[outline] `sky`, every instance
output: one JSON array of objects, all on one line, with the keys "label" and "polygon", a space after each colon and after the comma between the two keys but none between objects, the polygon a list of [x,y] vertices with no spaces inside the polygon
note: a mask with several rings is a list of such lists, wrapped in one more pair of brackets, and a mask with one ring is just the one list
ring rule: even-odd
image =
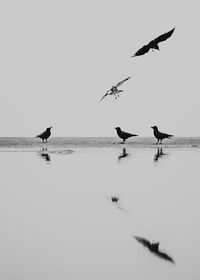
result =
[{"label": "sky", "polygon": [[[199,77],[200,57],[199,53],[200,45],[199,27],[200,23],[198,1],[163,1],[159,0],[145,1],[113,1],[106,0],[65,1],[37,0],[31,1],[0,1],[0,94],[1,98],[0,107],[0,136],[34,136],[43,131],[49,126],[53,126],[52,136],[117,136],[114,127],[119,126],[124,130],[143,136],[152,136],[151,125],[157,125],[160,130],[178,136],[200,136],[199,117],[200,92]],[[171,38],[160,44],[160,51],[155,51],[139,57],[130,58],[138,49],[156,37],[176,27]],[[124,91],[118,100],[110,96],[99,102],[101,98],[110,87],[128,76],[132,77],[121,87]]]}]

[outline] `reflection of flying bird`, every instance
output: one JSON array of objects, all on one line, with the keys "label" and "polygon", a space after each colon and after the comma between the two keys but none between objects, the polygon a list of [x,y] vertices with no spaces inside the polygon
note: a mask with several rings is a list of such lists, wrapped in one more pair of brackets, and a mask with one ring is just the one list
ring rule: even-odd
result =
[{"label": "reflection of flying bird", "polygon": [[146,53],[151,49],[155,49],[159,50],[159,48],[158,44],[163,41],[167,40],[173,33],[175,29],[174,27],[173,29],[168,32],[165,33],[159,36],[150,42],[146,45],[145,45],[136,52],[132,57],[144,55]]},{"label": "reflection of flying bird", "polygon": [[154,157],[154,162],[158,161],[158,159],[163,157],[164,156],[168,154],[163,153],[163,152],[162,148],[158,148],[157,151],[157,152]]},{"label": "reflection of flying bird", "polygon": [[160,144],[162,144],[162,140],[167,138],[170,139],[172,139],[170,138],[174,136],[166,133],[164,133],[159,131],[157,126],[152,126],[154,127],[150,127],[152,128],[154,132],[153,132],[156,139],[157,139],[157,143],[155,144],[159,144],[159,140],[160,142]]},{"label": "reflection of flying bird", "polygon": [[118,157],[119,162],[122,158],[125,158],[129,156],[129,154],[127,153],[125,148],[123,148],[123,150],[122,155],[121,153]]},{"label": "reflection of flying bird", "polygon": [[118,135],[122,140],[123,138],[123,142],[122,142],[123,144],[126,140],[127,139],[133,136],[137,136],[139,135],[129,133],[124,131],[122,131],[120,127],[116,127],[115,129],[116,129]]},{"label": "reflection of flying bird", "polygon": [[52,127],[50,127],[46,129],[47,130],[43,132],[35,137],[36,138],[41,138],[43,142],[49,142],[47,140],[50,136],[51,135],[51,131]]},{"label": "reflection of flying bird", "polygon": [[174,263],[174,260],[167,254],[166,253],[159,250],[159,242],[155,243],[151,243],[147,240],[141,237],[134,236],[135,239],[144,246],[148,248],[150,252],[154,253],[157,256],[167,261],[169,261],[173,263]]},{"label": "reflection of flying bird", "polygon": [[110,95],[114,95],[114,96],[116,100],[118,96],[119,98],[119,93],[123,92],[123,90],[119,90],[118,87],[122,85],[125,81],[129,80],[131,77],[127,77],[127,78],[119,82],[114,86],[112,86],[110,90],[109,89],[103,97],[102,97],[100,101],[102,101],[106,96]]}]

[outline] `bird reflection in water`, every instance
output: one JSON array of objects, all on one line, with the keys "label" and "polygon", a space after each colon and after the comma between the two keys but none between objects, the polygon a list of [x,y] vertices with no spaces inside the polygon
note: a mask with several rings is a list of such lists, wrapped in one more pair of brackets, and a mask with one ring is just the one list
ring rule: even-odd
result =
[{"label": "bird reflection in water", "polygon": [[150,252],[154,254],[158,257],[170,262],[175,263],[173,259],[167,254],[166,253],[159,250],[159,242],[152,243],[146,239],[141,237],[134,236],[135,239],[144,246],[148,248]]},{"label": "bird reflection in water", "polygon": [[51,159],[48,153],[48,149],[43,147],[39,154],[43,159],[46,159],[44,160],[50,163]]},{"label": "bird reflection in water", "polygon": [[126,158],[129,156],[130,156],[130,154],[126,152],[126,148],[123,148],[123,149],[122,153],[118,156],[118,160],[120,163],[121,159]]},{"label": "bird reflection in water", "polygon": [[161,158],[167,155],[168,154],[163,153],[163,149],[162,148],[158,148],[156,153],[154,157],[154,162],[156,162],[160,159],[158,158]]}]

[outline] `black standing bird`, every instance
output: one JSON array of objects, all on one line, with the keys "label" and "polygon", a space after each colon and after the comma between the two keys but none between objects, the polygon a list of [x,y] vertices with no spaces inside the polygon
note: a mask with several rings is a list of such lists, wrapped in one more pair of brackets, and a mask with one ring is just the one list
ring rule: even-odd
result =
[{"label": "black standing bird", "polygon": [[52,127],[50,127],[46,129],[47,130],[43,132],[35,137],[36,138],[41,138],[43,142],[49,142],[47,140],[50,136],[51,135],[51,131]]},{"label": "black standing bird", "polygon": [[133,136],[137,136],[139,135],[129,133],[127,132],[122,131],[120,127],[116,127],[115,129],[116,129],[118,135],[122,140],[123,138],[123,142],[122,142],[123,144],[126,140],[127,139]]},{"label": "black standing bird", "polygon": [[165,33],[159,36],[153,40],[148,43],[149,44],[145,45],[136,52],[132,57],[144,55],[146,53],[151,49],[155,50],[153,49],[159,50],[159,48],[158,44],[163,41],[167,40],[173,33],[175,29],[174,27],[173,29],[168,32]]},{"label": "black standing bird", "polygon": [[154,132],[153,132],[156,139],[157,139],[157,143],[155,144],[159,144],[159,140],[160,142],[161,144],[162,142],[162,140],[167,138],[170,139],[172,139],[170,138],[174,136],[166,133],[164,133],[159,131],[157,126],[153,126],[150,128],[152,128]]},{"label": "black standing bird", "polygon": [[174,260],[169,255],[164,252],[159,250],[159,242],[153,243],[149,242],[147,239],[140,237],[134,236],[135,239],[144,246],[148,248],[150,252],[154,253],[157,256],[167,261],[171,261],[170,262],[174,263]]}]

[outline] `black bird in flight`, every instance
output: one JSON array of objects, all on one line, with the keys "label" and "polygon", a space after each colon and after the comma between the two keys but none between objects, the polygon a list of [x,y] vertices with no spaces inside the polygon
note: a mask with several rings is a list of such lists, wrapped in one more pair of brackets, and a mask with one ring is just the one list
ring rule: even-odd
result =
[{"label": "black bird in flight", "polygon": [[52,127],[50,127],[46,129],[47,130],[43,132],[35,137],[36,138],[41,138],[43,142],[49,142],[47,140],[50,136],[51,135],[51,131]]},{"label": "black bird in flight", "polygon": [[148,248],[150,252],[154,253],[157,256],[167,261],[171,261],[169,262],[175,263],[173,259],[167,254],[166,253],[159,250],[159,242],[153,243],[149,242],[147,239],[140,237],[134,236],[135,239],[144,246]]},{"label": "black bird in flight", "polygon": [[115,196],[113,196],[112,195],[111,200],[113,203],[117,203],[119,201],[119,197]]},{"label": "black bird in flight", "polygon": [[157,126],[152,126],[154,127],[150,127],[152,128],[154,132],[153,132],[156,139],[157,139],[157,143],[155,144],[159,144],[159,140],[160,142],[161,144],[162,142],[162,140],[166,138],[170,139],[172,139],[170,138],[174,136],[166,133],[163,133],[159,131]]},{"label": "black bird in flight", "polygon": [[144,55],[146,53],[151,49],[155,49],[159,50],[159,48],[158,44],[163,41],[167,40],[173,33],[175,29],[174,27],[173,29],[168,32],[165,33],[159,36],[153,40],[151,41],[146,45],[145,45],[136,52],[132,57]]},{"label": "black bird in flight", "polygon": [[127,139],[133,136],[137,136],[139,135],[129,133],[127,132],[122,131],[120,127],[116,127],[115,129],[116,129],[118,135],[122,140],[123,138],[123,142],[122,142],[123,144],[126,140]]},{"label": "black bird in flight", "polygon": [[102,101],[106,96],[110,95],[114,95],[114,96],[116,100],[119,96],[119,93],[123,92],[123,90],[119,90],[118,87],[122,85],[125,81],[129,80],[131,77],[127,77],[127,78],[119,82],[114,86],[111,87],[111,89],[109,89],[106,93],[101,99],[100,101]]}]

